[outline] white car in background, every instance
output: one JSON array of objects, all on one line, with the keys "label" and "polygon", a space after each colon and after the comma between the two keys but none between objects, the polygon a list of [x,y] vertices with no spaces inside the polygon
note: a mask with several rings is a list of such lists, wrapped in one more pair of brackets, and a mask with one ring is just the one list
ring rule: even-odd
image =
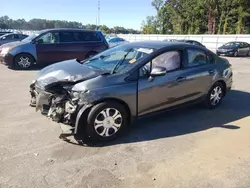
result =
[{"label": "white car in background", "polygon": [[110,38],[106,38],[106,39],[108,43],[110,48],[114,47],[121,44],[127,43],[129,42],[124,39],[119,37],[108,37]]}]

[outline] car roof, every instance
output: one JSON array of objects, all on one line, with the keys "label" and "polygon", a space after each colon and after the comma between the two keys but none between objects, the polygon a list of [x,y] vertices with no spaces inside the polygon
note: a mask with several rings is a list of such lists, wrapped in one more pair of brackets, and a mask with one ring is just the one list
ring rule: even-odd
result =
[{"label": "car roof", "polygon": [[176,40],[179,41],[186,42],[190,41],[191,42],[199,42],[195,40],[183,39],[181,40]]},{"label": "car roof", "polygon": [[50,29],[46,29],[42,30],[43,32],[52,31],[79,31],[94,32],[99,32],[99,30],[89,30],[85,29],[73,28],[54,28]]},{"label": "car roof", "polygon": [[229,42],[226,43],[246,43],[248,42],[236,41],[233,41]]},{"label": "car roof", "polygon": [[4,37],[15,34],[13,33],[7,33],[5,34],[0,36],[0,37]]},{"label": "car roof", "polygon": [[180,42],[176,42],[172,43],[174,42],[162,41],[144,41],[140,42],[133,42],[126,44],[132,47],[143,47],[148,48],[159,49],[167,47],[194,47],[194,45]]},{"label": "car roof", "polygon": [[107,37],[109,39],[120,38],[122,37]]}]

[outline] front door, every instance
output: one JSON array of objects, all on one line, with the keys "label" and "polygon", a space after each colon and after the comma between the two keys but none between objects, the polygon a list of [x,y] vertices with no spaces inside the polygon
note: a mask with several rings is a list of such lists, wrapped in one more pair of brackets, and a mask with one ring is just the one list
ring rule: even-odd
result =
[{"label": "front door", "polygon": [[[181,62],[183,54],[182,51],[168,51],[163,53],[155,58],[150,62],[140,69],[140,77],[138,81],[138,116],[142,115],[169,107],[179,104],[183,103],[185,100],[185,90],[181,81],[183,72],[181,69]],[[161,66],[167,68],[167,74],[163,76],[154,77],[154,80],[149,80],[148,72],[156,66]]]},{"label": "front door", "polygon": [[36,45],[37,59],[37,63],[40,64],[49,64],[54,63],[60,61],[61,57],[61,46],[59,40],[59,33],[57,32],[47,32],[36,39]]}]

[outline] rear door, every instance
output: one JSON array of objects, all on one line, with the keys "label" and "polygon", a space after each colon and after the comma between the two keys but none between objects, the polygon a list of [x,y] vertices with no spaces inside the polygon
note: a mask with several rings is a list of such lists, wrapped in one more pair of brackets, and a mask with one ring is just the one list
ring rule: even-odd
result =
[{"label": "rear door", "polygon": [[80,59],[84,59],[88,57],[90,53],[91,54],[96,54],[101,52],[107,49],[107,46],[104,41],[104,37],[102,38],[97,31],[80,31],[78,32],[74,32],[75,48],[75,57],[79,58]]},{"label": "rear door", "polygon": [[249,49],[249,44],[247,43],[243,43],[244,47],[244,55],[248,55],[249,53],[250,47]]},{"label": "rear door", "polygon": [[239,50],[238,51],[240,56],[246,55],[245,54],[245,46],[243,42],[240,42],[239,45]]},{"label": "rear door", "polygon": [[183,70],[185,70],[183,74],[183,81],[182,79],[183,84],[185,84],[186,91],[186,95],[189,101],[190,100],[195,100],[200,98],[204,96],[213,82],[213,78],[216,73],[216,71],[214,61],[215,61],[213,55],[212,55],[207,52],[206,51],[195,48],[189,48],[186,50],[187,60],[184,64],[183,66]]}]

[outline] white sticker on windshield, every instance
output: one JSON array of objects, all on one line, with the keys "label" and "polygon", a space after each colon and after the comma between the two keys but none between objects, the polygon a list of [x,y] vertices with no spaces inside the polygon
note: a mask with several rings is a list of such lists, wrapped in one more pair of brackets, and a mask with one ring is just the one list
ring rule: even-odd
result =
[{"label": "white sticker on windshield", "polygon": [[140,48],[138,49],[137,50],[137,51],[142,52],[147,54],[151,54],[153,51],[153,49],[145,48]]}]

